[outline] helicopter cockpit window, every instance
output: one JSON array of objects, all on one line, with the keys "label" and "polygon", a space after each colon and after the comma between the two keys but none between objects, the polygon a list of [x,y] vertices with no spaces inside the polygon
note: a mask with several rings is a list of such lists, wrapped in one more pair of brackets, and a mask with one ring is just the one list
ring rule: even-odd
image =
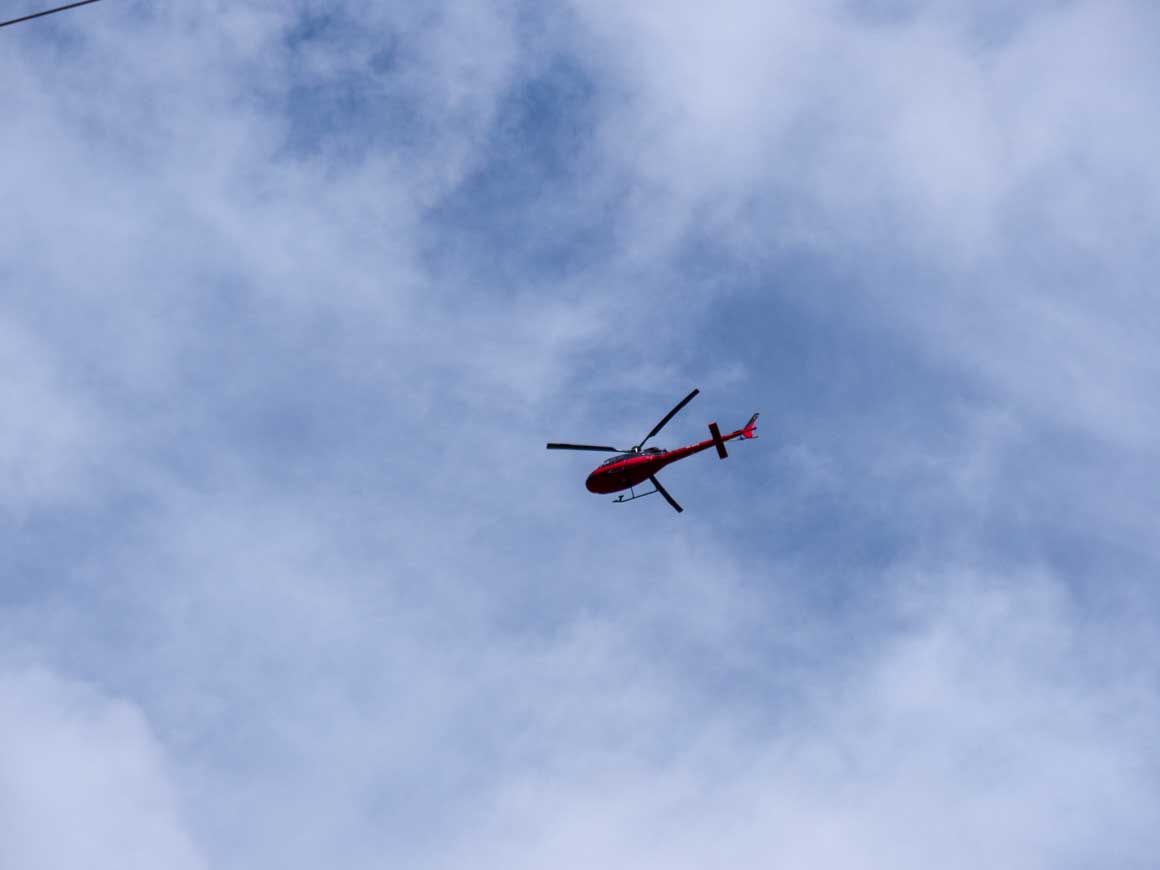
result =
[{"label": "helicopter cockpit window", "polygon": [[602,462],[601,465],[605,466],[631,458],[631,454],[619,454],[611,457]]}]

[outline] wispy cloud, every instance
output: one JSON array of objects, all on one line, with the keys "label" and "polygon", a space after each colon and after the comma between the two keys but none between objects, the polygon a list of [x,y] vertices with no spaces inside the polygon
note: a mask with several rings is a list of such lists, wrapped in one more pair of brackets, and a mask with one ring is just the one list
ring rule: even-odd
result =
[{"label": "wispy cloud", "polygon": [[[1149,866],[1156,849],[1156,481],[1152,272],[1157,211],[1155,13],[1142,3],[1031,3],[1017,10],[924,3],[660,5],[487,3],[382,9],[304,2],[153,10],[108,2],[5,35],[0,321],[0,789],[8,826],[0,862],[17,866],[419,866],[930,866]],[[762,440],[671,468],[665,480],[688,509],[678,518],[659,504],[608,505],[582,491],[591,456],[545,454],[544,440],[636,441],[692,385],[705,391],[663,434],[671,445],[762,410]]]}]

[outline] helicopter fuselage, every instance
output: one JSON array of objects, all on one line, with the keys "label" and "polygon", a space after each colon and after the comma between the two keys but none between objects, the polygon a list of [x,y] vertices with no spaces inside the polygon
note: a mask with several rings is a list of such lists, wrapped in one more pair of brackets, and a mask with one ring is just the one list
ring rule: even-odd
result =
[{"label": "helicopter fuselage", "polygon": [[[671,450],[651,448],[640,453],[629,453],[614,457],[591,472],[586,481],[588,491],[598,494],[610,494],[640,485],[669,464],[714,446],[715,441],[711,438],[698,443]],[[722,442],[743,436],[745,430],[738,430],[722,437]]]}]

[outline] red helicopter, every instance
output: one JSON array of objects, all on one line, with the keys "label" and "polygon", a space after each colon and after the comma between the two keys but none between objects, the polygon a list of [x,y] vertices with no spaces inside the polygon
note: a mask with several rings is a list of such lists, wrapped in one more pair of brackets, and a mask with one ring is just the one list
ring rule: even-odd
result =
[{"label": "red helicopter", "polygon": [[[547,443],[547,449],[563,449],[620,453],[606,460],[587,477],[586,486],[591,493],[608,494],[629,489],[632,496],[626,497],[622,494],[612,501],[616,503],[626,502],[659,492],[677,512],[683,512],[682,508],[660,483],[655,476],[658,471],[669,464],[714,446],[721,460],[727,458],[725,442],[736,438],[751,439],[756,437],[756,422],[759,414],[755,412],[744,427],[722,436],[716,422],[708,423],[711,438],[694,444],[672,450],[653,447],[642,449],[644,444],[658,433],[679,411],[699,393],[699,389],[695,389],[666,414],[639,444],[627,449],[604,446],[557,443]],[[636,495],[634,487],[641,484],[648,479],[655,489]]]}]

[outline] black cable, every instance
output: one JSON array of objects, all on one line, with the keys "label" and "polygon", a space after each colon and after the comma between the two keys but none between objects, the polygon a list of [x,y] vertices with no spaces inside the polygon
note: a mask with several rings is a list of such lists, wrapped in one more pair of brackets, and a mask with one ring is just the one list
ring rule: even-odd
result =
[{"label": "black cable", "polygon": [[97,0],[79,0],[79,2],[75,2],[62,6],[22,17],[0,22],[0,27],[3,27],[63,11],[69,9],[99,1]]}]

